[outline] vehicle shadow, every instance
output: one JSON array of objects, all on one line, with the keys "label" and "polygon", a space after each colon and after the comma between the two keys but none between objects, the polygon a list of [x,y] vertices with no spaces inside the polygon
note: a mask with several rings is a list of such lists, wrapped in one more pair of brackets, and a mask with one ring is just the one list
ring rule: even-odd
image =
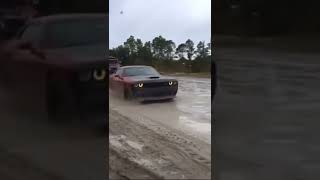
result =
[{"label": "vehicle shadow", "polygon": [[166,99],[162,100],[153,100],[140,102],[140,104],[144,105],[153,104],[160,103],[158,104],[165,103],[171,103],[175,101],[174,99]]}]

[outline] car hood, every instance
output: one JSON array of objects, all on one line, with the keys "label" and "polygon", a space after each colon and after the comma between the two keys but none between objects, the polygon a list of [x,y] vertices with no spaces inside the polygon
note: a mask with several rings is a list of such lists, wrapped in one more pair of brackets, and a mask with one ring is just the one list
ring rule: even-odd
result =
[{"label": "car hood", "polygon": [[126,77],[126,80],[134,82],[158,82],[171,81],[175,81],[177,80],[171,77],[169,77],[158,75],[160,76],[136,76]]},{"label": "car hood", "polygon": [[66,66],[70,66],[74,67],[85,66],[87,67],[94,66],[108,65],[107,56],[107,46],[102,44],[103,45],[97,44],[99,45],[80,46],[76,46],[64,48],[61,48],[46,50],[47,59],[48,63],[52,63],[57,65]]}]

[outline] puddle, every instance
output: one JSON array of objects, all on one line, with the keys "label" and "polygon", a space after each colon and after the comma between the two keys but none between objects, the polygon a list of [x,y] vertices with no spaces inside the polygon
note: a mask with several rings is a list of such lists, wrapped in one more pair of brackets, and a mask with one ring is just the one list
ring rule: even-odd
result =
[{"label": "puddle", "polygon": [[203,133],[211,133],[211,123],[204,123],[195,121],[188,119],[189,118],[185,116],[181,116],[179,117],[180,123],[181,123],[185,125],[190,128],[192,128],[193,131],[195,131]]}]

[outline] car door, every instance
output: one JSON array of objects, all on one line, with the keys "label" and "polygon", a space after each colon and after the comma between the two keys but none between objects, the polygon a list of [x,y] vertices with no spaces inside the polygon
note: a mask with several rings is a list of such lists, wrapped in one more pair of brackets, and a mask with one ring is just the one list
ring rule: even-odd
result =
[{"label": "car door", "polygon": [[[6,66],[7,71],[9,75],[10,81],[20,92],[28,93],[33,94],[39,94],[42,87],[45,75],[44,64],[45,60],[43,59],[33,51],[35,47],[39,46],[42,39],[43,31],[43,25],[30,24],[24,28],[24,29],[17,37],[6,44],[7,51],[10,55],[7,61]],[[27,94],[25,97],[29,97]]]},{"label": "car door", "polygon": [[113,77],[113,87],[114,91],[118,93],[122,93],[123,91],[123,83],[124,83],[122,75],[123,74],[123,70],[124,69],[120,68]]},{"label": "car door", "polygon": [[111,75],[110,82],[110,89],[113,89],[111,90],[116,91],[118,85],[117,85],[119,80],[118,79],[119,74],[121,73],[121,69],[118,69],[115,74]]}]

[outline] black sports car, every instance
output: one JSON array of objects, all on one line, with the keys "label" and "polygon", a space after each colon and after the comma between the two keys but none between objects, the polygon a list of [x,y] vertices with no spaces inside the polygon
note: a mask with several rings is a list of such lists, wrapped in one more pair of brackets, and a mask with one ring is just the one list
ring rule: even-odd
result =
[{"label": "black sports car", "polygon": [[152,67],[148,66],[124,66],[119,68],[115,74],[110,77],[110,88],[115,92],[121,93],[125,99],[129,99],[134,98],[140,101],[159,100],[167,99],[171,99],[175,98],[178,90],[178,82],[176,79],[162,76]]},{"label": "black sports car", "polygon": [[[0,67],[8,66],[14,68],[10,72],[18,72],[13,75],[23,77],[45,77],[45,79],[37,84],[43,84],[44,93],[47,107],[48,116],[55,119],[58,114],[63,116],[70,110],[88,106],[88,104],[106,108],[107,98],[108,63],[106,51],[107,47],[107,36],[108,32],[107,25],[107,15],[103,14],[61,14],[41,17],[30,20],[13,40],[4,45],[2,53],[4,57],[0,57]],[[20,71],[16,71],[21,66]],[[33,73],[38,75],[31,76]]]}]

